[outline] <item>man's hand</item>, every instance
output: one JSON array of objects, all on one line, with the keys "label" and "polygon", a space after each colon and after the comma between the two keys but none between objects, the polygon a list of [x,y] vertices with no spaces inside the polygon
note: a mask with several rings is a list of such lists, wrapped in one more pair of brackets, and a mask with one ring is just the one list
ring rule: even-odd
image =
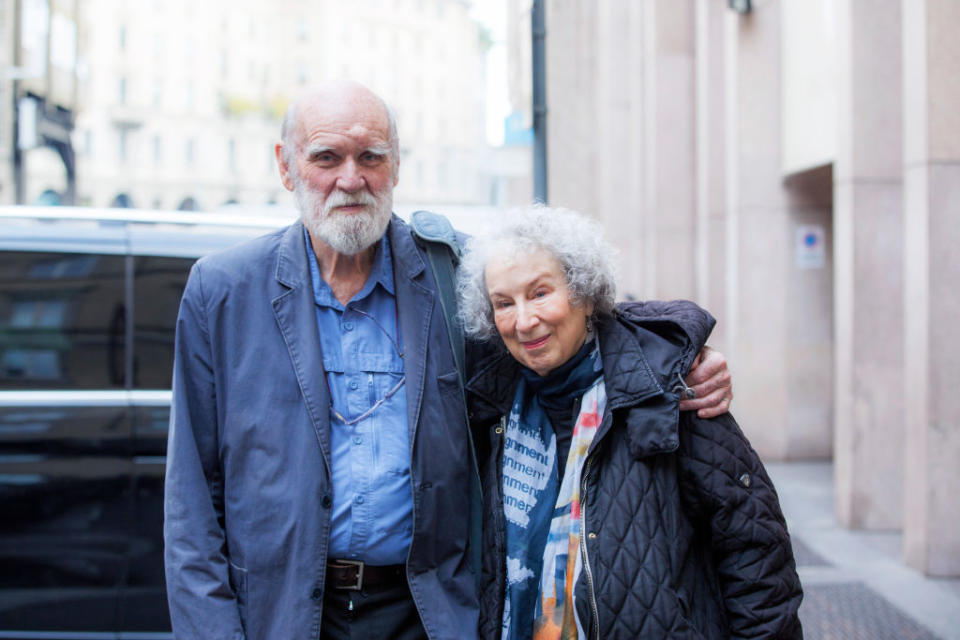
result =
[{"label": "man's hand", "polygon": [[686,383],[696,394],[694,398],[681,400],[678,408],[682,411],[688,411],[697,410],[698,417],[705,418],[715,417],[728,411],[733,395],[731,383],[731,376],[728,369],[726,360],[722,353],[708,346],[704,346],[691,365],[691,369],[686,379]]}]

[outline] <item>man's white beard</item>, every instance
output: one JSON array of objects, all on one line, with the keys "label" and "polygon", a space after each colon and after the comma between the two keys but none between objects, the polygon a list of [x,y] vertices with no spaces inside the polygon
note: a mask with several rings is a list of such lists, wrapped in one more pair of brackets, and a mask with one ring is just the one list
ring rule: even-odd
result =
[{"label": "man's white beard", "polygon": [[[354,255],[363,251],[378,242],[383,235],[390,221],[392,209],[392,187],[388,186],[380,193],[372,194],[367,191],[361,191],[350,193],[337,189],[325,200],[321,194],[308,188],[301,180],[295,179],[294,196],[303,221],[312,235],[324,242],[339,253],[346,255]],[[355,204],[364,205],[367,210],[361,213],[346,213],[334,211],[335,208]]]}]

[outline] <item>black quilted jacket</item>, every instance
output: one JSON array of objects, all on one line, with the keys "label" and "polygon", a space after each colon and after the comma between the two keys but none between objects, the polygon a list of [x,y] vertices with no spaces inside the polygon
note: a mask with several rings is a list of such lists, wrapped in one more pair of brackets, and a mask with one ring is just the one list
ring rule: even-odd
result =
[{"label": "black quilted jacket", "polygon": [[[755,452],[729,414],[710,420],[698,419],[693,412],[678,413],[679,383],[713,326],[713,318],[690,302],[625,304],[598,324],[608,407],[589,454],[581,480],[583,568],[574,592],[578,618],[591,639],[742,638],[802,638],[797,612],[802,596],[788,535],[775,490]],[[489,433],[483,475],[485,497],[483,591],[481,595],[481,638],[499,639],[505,587],[505,530],[500,482],[503,418],[509,411],[518,378],[517,363],[503,351],[480,363],[468,384],[473,424]]]}]

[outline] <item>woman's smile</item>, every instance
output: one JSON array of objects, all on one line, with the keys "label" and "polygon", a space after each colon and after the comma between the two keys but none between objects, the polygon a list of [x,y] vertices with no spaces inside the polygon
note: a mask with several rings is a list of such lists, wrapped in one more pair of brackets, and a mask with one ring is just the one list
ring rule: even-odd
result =
[{"label": "woman's smile", "polygon": [[542,346],[546,343],[550,336],[546,335],[539,338],[533,340],[522,342],[523,346],[528,350],[534,350]]}]

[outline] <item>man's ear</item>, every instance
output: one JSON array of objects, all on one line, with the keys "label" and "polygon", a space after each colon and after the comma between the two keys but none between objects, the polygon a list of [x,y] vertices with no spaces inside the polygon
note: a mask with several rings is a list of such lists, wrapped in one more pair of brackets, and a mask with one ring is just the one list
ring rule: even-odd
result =
[{"label": "man's ear", "polygon": [[284,146],[282,142],[275,143],[275,155],[279,170],[282,183],[287,190],[292,191],[294,190],[294,184],[290,174],[290,168],[287,163],[284,152]]}]

